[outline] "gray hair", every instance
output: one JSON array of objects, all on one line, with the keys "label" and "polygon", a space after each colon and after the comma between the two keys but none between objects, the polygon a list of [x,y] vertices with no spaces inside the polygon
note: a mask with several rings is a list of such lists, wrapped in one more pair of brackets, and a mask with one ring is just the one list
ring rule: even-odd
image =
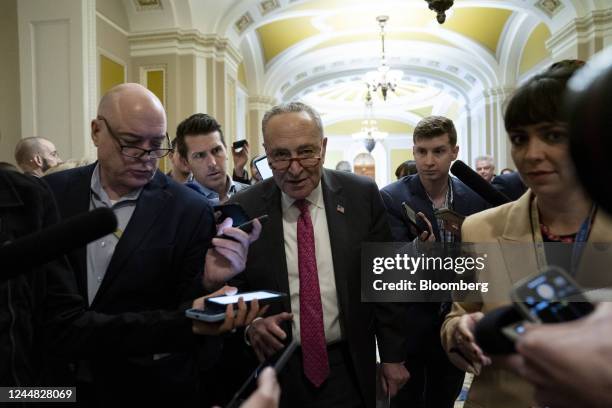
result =
[{"label": "gray hair", "polygon": [[310,106],[301,102],[290,102],[277,105],[266,112],[262,120],[262,133],[265,137],[265,129],[270,119],[275,116],[288,113],[299,113],[303,112],[307,113],[315,125],[316,130],[323,138],[323,127],[321,118],[318,112]]},{"label": "gray hair", "polygon": [[492,156],[488,155],[483,155],[481,156],[476,157],[474,161],[474,162],[476,166],[479,161],[484,161],[491,165],[492,166],[494,166],[494,160]]}]

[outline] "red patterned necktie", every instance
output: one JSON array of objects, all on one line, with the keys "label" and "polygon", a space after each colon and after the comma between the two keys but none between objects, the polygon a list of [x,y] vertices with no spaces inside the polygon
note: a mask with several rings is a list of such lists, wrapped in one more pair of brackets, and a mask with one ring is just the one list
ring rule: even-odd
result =
[{"label": "red patterned necktie", "polygon": [[304,372],[306,377],[318,388],[329,375],[329,365],[325,338],[322,306],[316,261],[314,231],[308,207],[309,203],[305,200],[296,200],[295,205],[300,211],[297,226],[298,256],[300,307],[300,325]]}]

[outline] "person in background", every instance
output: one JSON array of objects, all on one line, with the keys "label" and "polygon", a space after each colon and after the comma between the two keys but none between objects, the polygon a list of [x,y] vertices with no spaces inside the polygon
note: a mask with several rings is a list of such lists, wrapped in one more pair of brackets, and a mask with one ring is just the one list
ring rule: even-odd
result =
[{"label": "person in background", "polygon": [[495,176],[495,166],[493,157],[488,155],[484,155],[476,158],[475,161],[475,168],[476,172],[488,182],[491,183]]},{"label": "person in background", "polygon": [[47,170],[44,174],[45,176],[62,171],[79,167],[85,166],[90,164],[94,161],[88,158],[84,158],[80,159],[69,159],[58,165]]},{"label": "person in background", "polygon": [[63,163],[54,144],[50,141],[42,137],[27,137],[18,142],[15,149],[15,159],[17,164],[25,174],[32,175],[36,177],[42,177],[47,170],[57,165]]},{"label": "person in background", "polygon": [[339,171],[352,172],[352,168],[351,164],[347,161],[343,161],[345,160],[338,162],[336,166],[336,170]]},{"label": "person in background", "polygon": [[0,170],[9,171],[21,172],[18,167],[10,163],[6,162],[0,162]]},{"label": "person in background", "polygon": [[398,180],[403,177],[410,175],[416,174],[417,172],[416,160],[407,160],[399,165],[395,171],[395,175]]},{"label": "person in background", "polygon": [[516,172],[513,169],[509,168],[505,168],[500,171],[500,175],[509,174]]},{"label": "person in background", "polygon": [[177,149],[183,161],[190,168],[193,178],[186,185],[203,195],[212,206],[225,203],[234,194],[249,187],[249,185],[233,181],[227,173],[227,164],[228,160],[226,146],[221,126],[212,116],[198,112],[184,120],[178,125],[176,133],[176,143]]},{"label": "person in background", "polygon": [[171,150],[168,156],[172,168],[166,175],[170,177],[180,184],[186,183],[189,179],[191,175],[191,171],[184,161],[182,160],[180,155],[177,151],[176,142],[176,136],[171,142]]},{"label": "person in background", "polygon": [[[237,182],[248,185],[253,184],[251,178],[249,178],[249,175],[245,168],[247,164],[250,150],[250,146],[245,139],[243,147],[235,148],[232,146],[231,150],[234,164],[234,169],[232,175],[232,179]],[[251,174],[254,174],[252,168],[251,169]]]}]

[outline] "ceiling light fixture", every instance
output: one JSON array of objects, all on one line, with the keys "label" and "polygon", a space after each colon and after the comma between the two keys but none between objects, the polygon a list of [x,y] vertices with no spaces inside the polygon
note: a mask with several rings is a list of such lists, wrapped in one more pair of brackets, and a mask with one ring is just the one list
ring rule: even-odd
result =
[{"label": "ceiling light fixture", "polygon": [[439,24],[443,24],[446,20],[446,16],[445,12],[453,6],[455,0],[425,0],[428,4],[429,9],[437,13],[436,17]]},{"label": "ceiling light fixture", "polygon": [[391,70],[387,63],[385,52],[385,34],[384,27],[389,18],[388,16],[379,16],[375,18],[378,22],[380,27],[382,47],[382,56],[380,64],[376,71],[366,72],[365,81],[368,86],[368,93],[370,88],[375,92],[380,88],[384,100],[386,100],[387,94],[389,90],[394,91],[402,77],[403,73],[399,70]]},{"label": "ceiling light fixture", "polygon": [[372,97],[369,88],[366,97],[364,119],[360,131],[352,134],[352,138],[355,140],[363,140],[364,146],[370,154],[374,148],[377,141],[384,139],[388,136],[388,133],[379,131],[377,126],[377,122],[374,118]]}]

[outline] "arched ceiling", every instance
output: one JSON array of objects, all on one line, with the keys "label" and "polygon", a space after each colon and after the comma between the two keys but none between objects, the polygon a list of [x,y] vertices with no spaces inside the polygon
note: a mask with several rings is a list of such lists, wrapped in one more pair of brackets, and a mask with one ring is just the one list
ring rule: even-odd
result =
[{"label": "arched ceiling", "polygon": [[[392,69],[402,70],[404,74],[396,95],[392,95],[387,102],[375,101],[376,115],[410,123],[428,113],[456,114],[471,101],[482,97],[483,90],[515,84],[521,76],[548,60],[545,44],[552,34],[574,18],[604,5],[607,0],[456,0],[443,25],[439,25],[424,0],[105,0],[123,2],[132,32],[151,31],[151,27],[162,28],[192,28],[204,33],[216,33],[231,40],[245,58],[240,69],[240,80],[247,88],[250,95],[274,96],[278,101],[304,99],[325,113],[326,124],[354,118],[362,103],[366,87],[361,80],[366,72],[375,69],[379,65],[381,49],[378,24],[375,19],[379,14],[391,16],[386,28],[387,58]],[[138,9],[141,2],[159,4],[158,10],[150,9],[145,13]]]}]

